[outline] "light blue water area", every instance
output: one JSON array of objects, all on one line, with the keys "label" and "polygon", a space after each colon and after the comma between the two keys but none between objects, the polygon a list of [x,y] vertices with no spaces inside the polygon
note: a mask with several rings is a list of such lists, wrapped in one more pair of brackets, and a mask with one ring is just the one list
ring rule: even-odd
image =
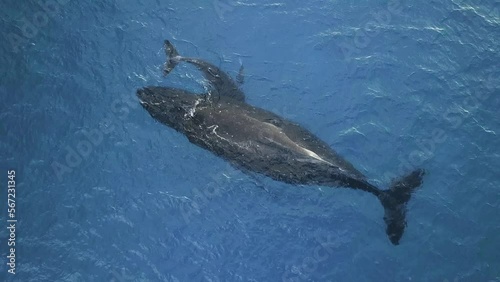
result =
[{"label": "light blue water area", "polygon": [[[1,167],[0,281],[500,281],[500,200],[499,83],[500,6],[497,1],[459,0],[436,2],[416,1],[236,1],[230,0],[196,1],[109,0],[91,2],[62,0],[16,1],[2,1],[1,18],[0,155]],[[160,73],[165,57],[162,40],[170,39],[182,54],[206,59],[235,76],[242,61],[247,79],[243,87],[248,102],[295,121],[323,139],[367,176],[373,184],[386,189],[391,179],[419,166],[427,170],[423,186],[414,194],[408,207],[408,226],[399,246],[392,246],[384,232],[383,209],[376,198],[362,191],[321,187],[297,187],[239,171],[215,156],[189,143],[185,137],[152,119],[140,106],[134,91],[148,85],[174,86],[201,93],[205,82],[195,68],[182,64],[167,78]],[[7,168],[17,172],[16,275],[7,274]]]}]

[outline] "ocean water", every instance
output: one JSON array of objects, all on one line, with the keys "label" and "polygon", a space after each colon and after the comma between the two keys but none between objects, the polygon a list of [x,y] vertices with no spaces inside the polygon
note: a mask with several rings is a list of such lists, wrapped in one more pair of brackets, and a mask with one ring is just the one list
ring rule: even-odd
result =
[{"label": "ocean water", "polygon": [[[0,261],[0,281],[476,281],[500,281],[500,141],[500,90],[500,2],[492,0],[410,1],[244,1],[224,0],[196,1],[108,0],[89,3],[67,0],[7,1],[1,4],[0,169],[1,190]],[[153,120],[139,105],[134,91],[148,85],[178,86],[201,94],[205,83],[196,68],[181,64],[166,78],[160,72],[166,57],[161,47],[164,39],[172,40],[181,54],[203,58],[235,76],[241,63],[246,68],[244,89],[248,102],[295,121],[323,139],[380,187],[386,188],[393,178],[420,166],[428,171],[421,188],[413,196],[408,207],[408,226],[399,246],[393,246],[384,234],[383,209],[376,198],[361,191],[289,185],[239,171],[217,157],[189,143],[185,137]],[[8,169],[16,172],[15,275],[11,274],[7,204]]]}]

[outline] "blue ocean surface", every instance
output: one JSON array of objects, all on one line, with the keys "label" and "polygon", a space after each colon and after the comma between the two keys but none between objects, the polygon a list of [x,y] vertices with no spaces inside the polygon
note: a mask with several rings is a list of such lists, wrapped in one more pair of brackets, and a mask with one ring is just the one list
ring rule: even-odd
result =
[{"label": "blue ocean surface", "polygon": [[[57,0],[6,1],[1,3],[0,106],[0,281],[444,281],[500,281],[500,68],[500,2],[492,0],[401,1],[276,1],[226,0],[189,1],[117,0],[91,1]],[[190,143],[184,136],[154,120],[140,105],[135,90],[149,85],[172,86],[203,94],[206,83],[197,68],[182,63],[166,78],[161,72],[165,59],[163,40],[170,39],[182,55],[203,58],[236,77],[241,63],[245,70],[244,92],[248,103],[274,112],[312,131],[368,177],[369,181],[385,190],[393,180],[418,167],[427,170],[423,184],[409,202],[406,231],[399,246],[392,245],[386,236],[382,205],[374,196],[359,190],[290,185],[240,171],[218,157]],[[8,229],[8,173],[15,170],[15,230]],[[15,264],[10,264],[14,240]]]}]

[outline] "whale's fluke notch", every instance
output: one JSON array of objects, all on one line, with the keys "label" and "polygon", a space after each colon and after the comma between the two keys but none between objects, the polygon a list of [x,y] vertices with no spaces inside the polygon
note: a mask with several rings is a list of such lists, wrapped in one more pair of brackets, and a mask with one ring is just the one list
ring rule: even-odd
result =
[{"label": "whale's fluke notch", "polygon": [[381,191],[378,197],[382,204],[385,212],[384,216],[384,220],[386,224],[386,232],[393,245],[398,245],[406,226],[406,216],[407,204],[411,197],[413,191],[414,191],[422,184],[425,171],[422,169],[418,169],[391,184],[390,190]]}]

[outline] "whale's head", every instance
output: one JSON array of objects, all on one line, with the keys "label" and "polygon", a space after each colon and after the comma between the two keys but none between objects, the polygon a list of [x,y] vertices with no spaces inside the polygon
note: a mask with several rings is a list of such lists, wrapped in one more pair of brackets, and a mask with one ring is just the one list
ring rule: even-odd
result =
[{"label": "whale's head", "polygon": [[196,106],[199,96],[193,93],[181,89],[151,86],[143,88],[137,90],[137,95],[141,104],[150,114],[153,118],[177,130],[182,132],[186,122]]}]

